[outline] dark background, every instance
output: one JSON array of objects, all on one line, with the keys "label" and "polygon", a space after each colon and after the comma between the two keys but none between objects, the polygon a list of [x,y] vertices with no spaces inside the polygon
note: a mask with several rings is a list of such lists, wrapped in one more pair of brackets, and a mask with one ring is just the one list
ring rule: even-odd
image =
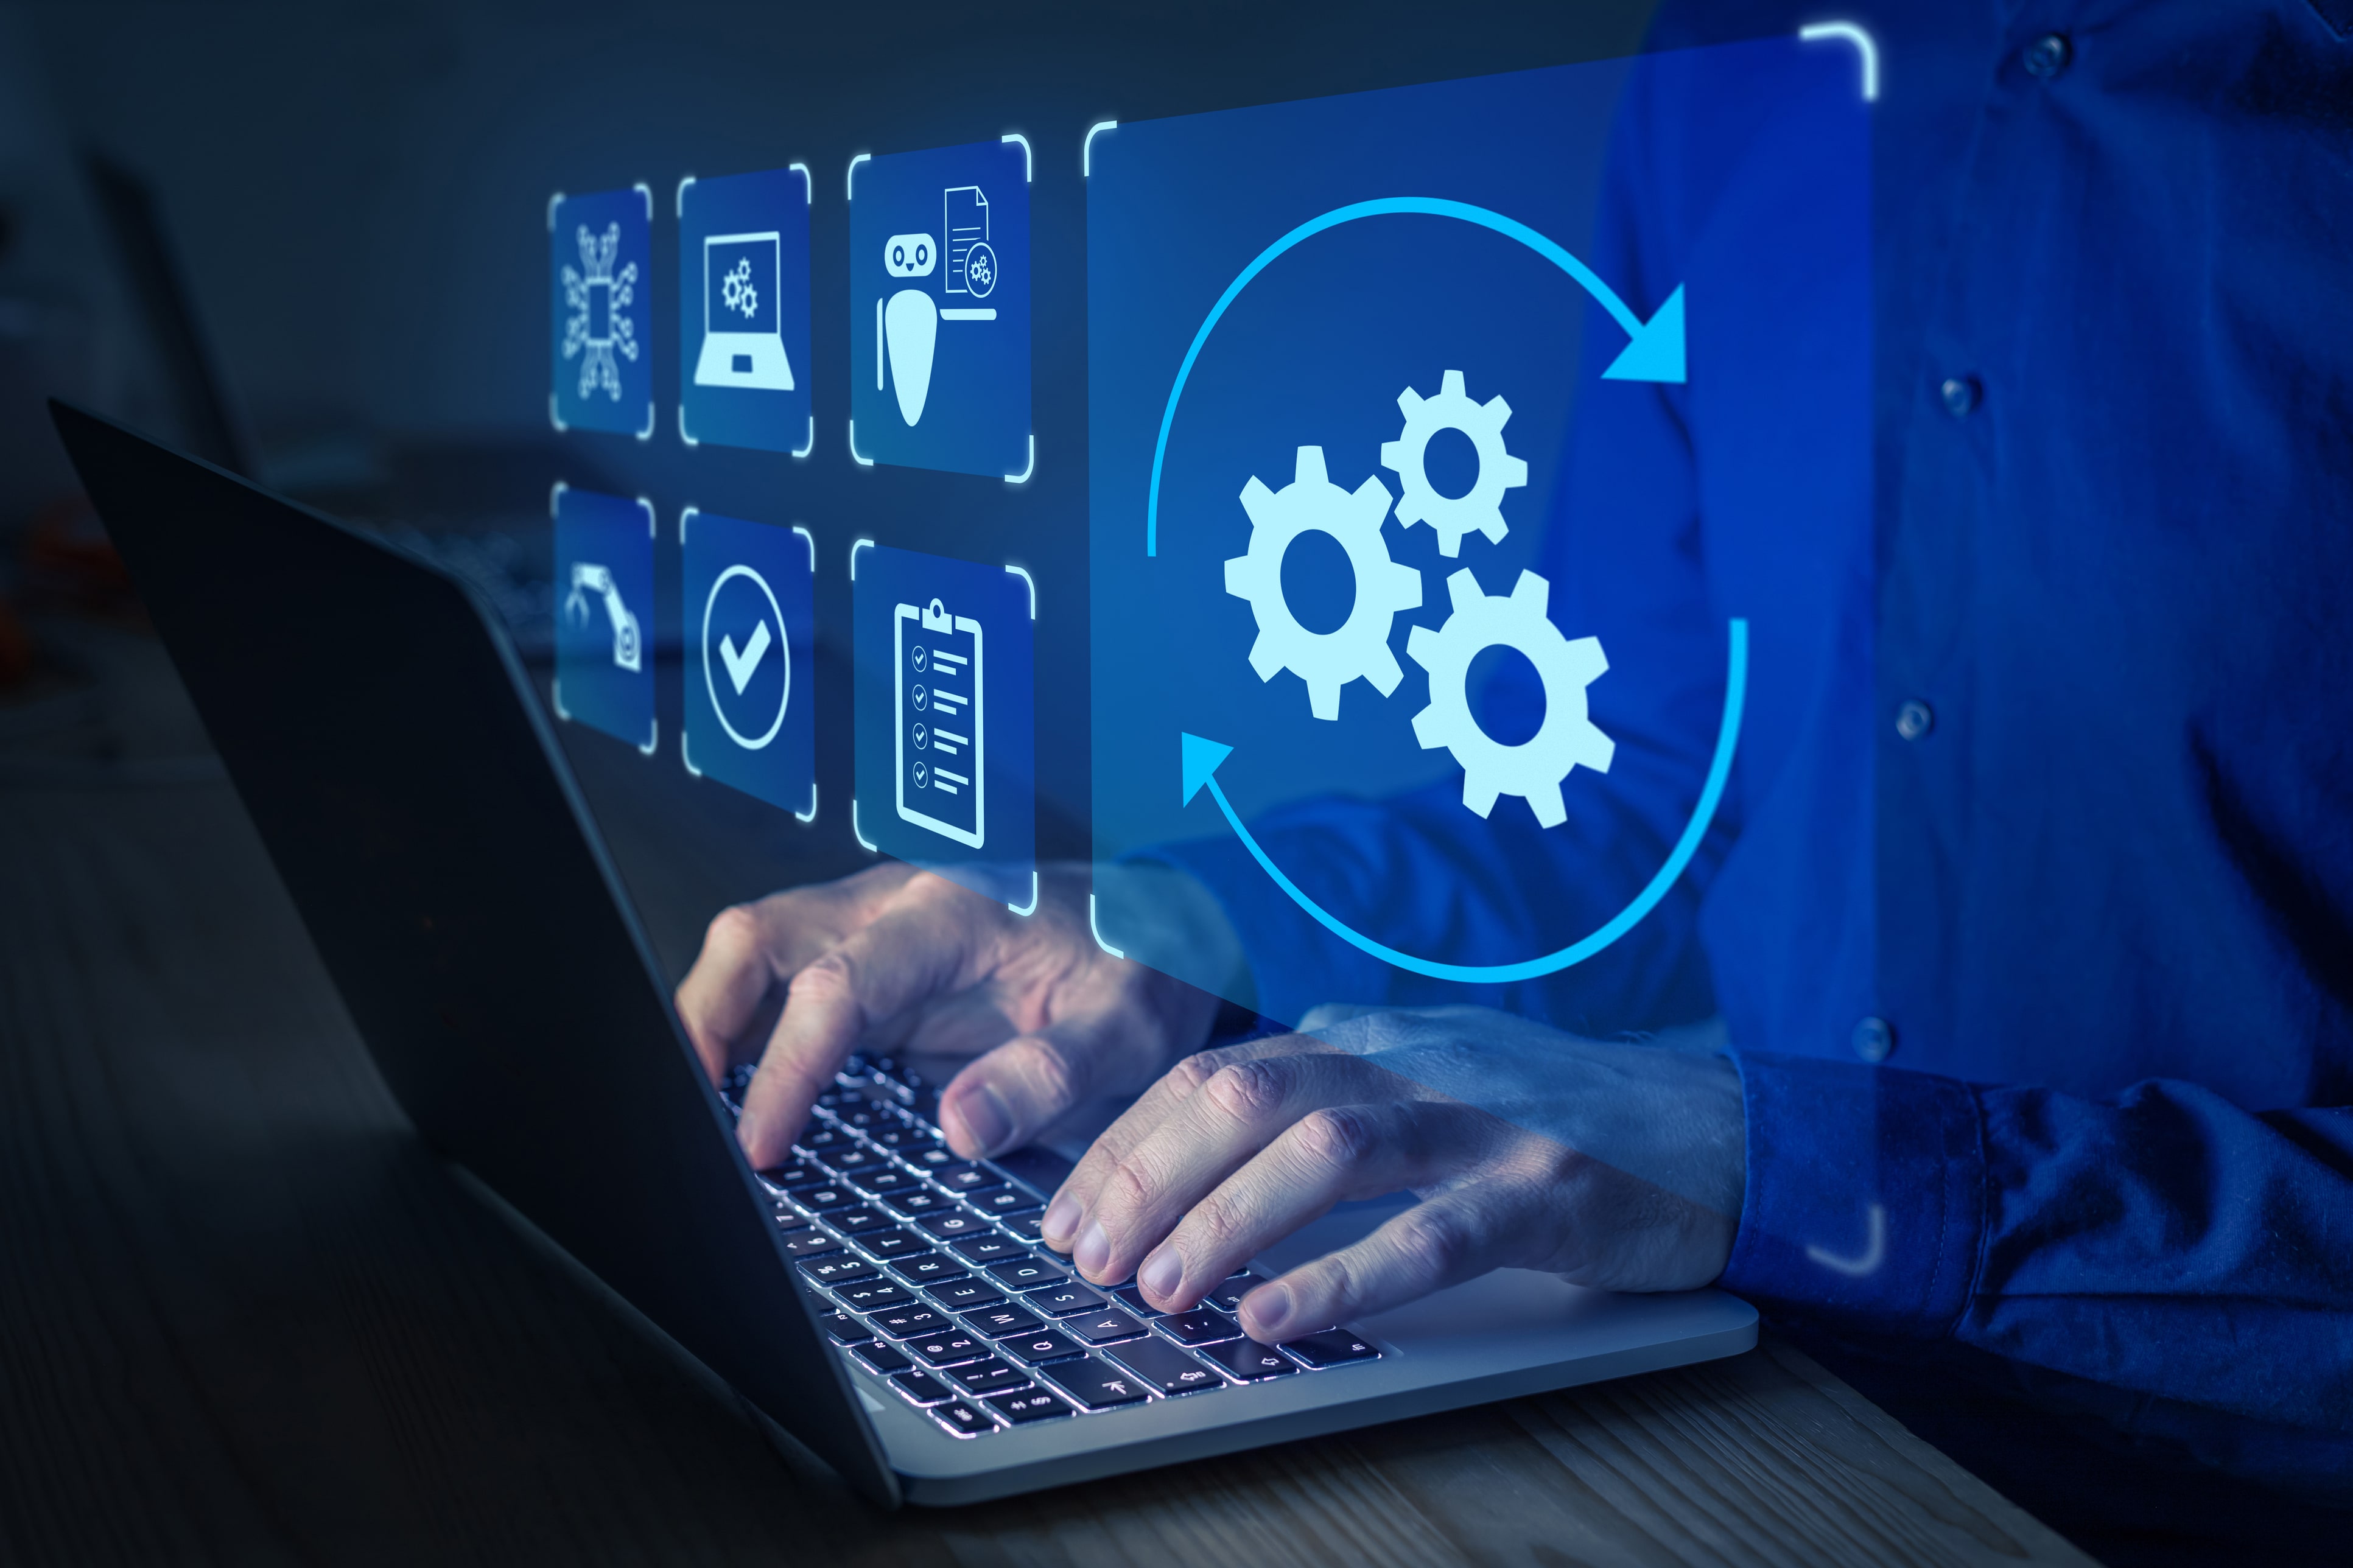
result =
[{"label": "dark background", "polygon": [[[685,504],[812,530],[819,544],[819,819],[809,828],[678,766],[675,542],[658,553],[662,754],[652,761],[574,725],[565,737],[643,904],[693,910],[864,863],[849,835],[847,545],[857,535],[947,555],[1024,562],[1039,579],[1040,855],[1087,853],[1083,135],[1086,126],[1622,54],[1638,47],[1649,4],[1339,4],[751,5],[408,3],[359,6],[48,5],[0,15],[0,734],[71,748],[73,702],[109,657],[88,612],[127,609],[41,413],[41,397],[62,394],[201,449],[213,443],[135,264],[97,196],[89,160],[105,158],[147,189],[233,429],[260,479],[340,515],[380,524],[491,588],[528,652],[545,644],[548,489],[554,479],[652,498],[666,522]],[[852,155],[990,139],[1016,130],[1033,145],[1036,476],[1027,484],[853,464],[849,454],[845,167]],[[807,459],[678,443],[674,191],[678,178],[776,167],[797,159],[813,169],[815,450]],[[546,419],[545,198],[645,182],[654,190],[654,439],[552,431]],[[655,916],[656,937],[673,967],[691,960],[700,920]]]}]

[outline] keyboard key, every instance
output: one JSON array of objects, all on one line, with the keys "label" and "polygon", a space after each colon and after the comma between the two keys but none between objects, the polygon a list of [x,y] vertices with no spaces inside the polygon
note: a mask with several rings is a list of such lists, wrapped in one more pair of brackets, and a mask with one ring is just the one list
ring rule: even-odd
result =
[{"label": "keyboard key", "polygon": [[1042,1242],[1042,1211],[998,1216],[999,1226],[1025,1242],[1035,1244]]},{"label": "keyboard key", "polygon": [[886,1279],[876,1279],[854,1282],[835,1288],[835,1299],[852,1311],[866,1313],[911,1306],[916,1301],[913,1294],[906,1288]]},{"label": "keyboard key", "polygon": [[912,1285],[927,1288],[966,1277],[965,1266],[958,1259],[940,1252],[924,1252],[896,1258],[891,1264],[891,1271]]},{"label": "keyboard key", "polygon": [[1240,1337],[1241,1331],[1234,1320],[1211,1309],[1200,1308],[1190,1311],[1164,1317],[1155,1325],[1160,1331],[1185,1346],[1199,1346]]},{"label": "keyboard key", "polygon": [[1042,1214],[1042,1207],[1035,1194],[1018,1187],[1008,1186],[993,1192],[980,1193],[966,1199],[973,1206],[993,1216],[1000,1216],[1038,1208]]},{"label": "keyboard key", "polygon": [[887,1156],[874,1150],[852,1146],[836,1150],[823,1156],[825,1163],[839,1176],[855,1184],[868,1172],[886,1167]]},{"label": "keyboard key", "polygon": [[771,1204],[771,1215],[780,1233],[790,1233],[808,1229],[813,1222],[787,1203],[776,1201]]},{"label": "keyboard key", "polygon": [[1335,1328],[1283,1342],[1281,1348],[1310,1368],[1316,1369],[1380,1358],[1381,1352],[1351,1331]]},{"label": "keyboard key", "polygon": [[889,1194],[881,1199],[882,1206],[907,1217],[920,1220],[924,1215],[955,1211],[956,1207],[954,1201],[922,1184],[912,1184],[907,1189]]},{"label": "keyboard key", "polygon": [[1092,1355],[1081,1361],[1061,1363],[1041,1369],[1041,1374],[1088,1410],[1103,1410],[1143,1401],[1150,1396],[1148,1385],[1128,1370],[1113,1365]]},{"label": "keyboard key", "polygon": [[932,1235],[947,1240],[952,1240],[992,1234],[992,1227],[988,1222],[967,1211],[958,1208],[928,1215],[917,1222],[922,1228]]},{"label": "keyboard key", "polygon": [[899,1350],[888,1344],[876,1342],[856,1347],[851,1352],[857,1361],[872,1371],[886,1375],[907,1370],[913,1365],[912,1360]]},{"label": "keyboard key", "polygon": [[1060,1285],[1031,1291],[1020,1298],[1022,1305],[1049,1318],[1061,1319],[1100,1311],[1106,1306],[1103,1298],[1097,1292],[1075,1282],[1067,1282]]},{"label": "keyboard key", "polygon": [[1018,1426],[1069,1415],[1071,1412],[1071,1406],[1057,1395],[1041,1389],[1031,1389],[1016,1393],[1001,1394],[983,1402],[1005,1420]]},{"label": "keyboard key", "polygon": [[1109,1352],[1114,1360],[1145,1379],[1164,1394],[1176,1394],[1225,1386],[1220,1374],[1164,1339],[1147,1338],[1116,1345]]},{"label": "keyboard key", "polygon": [[966,1332],[954,1331],[921,1336],[904,1342],[900,1348],[932,1367],[950,1366],[978,1360],[990,1355],[990,1349],[985,1342]]},{"label": "keyboard key", "polygon": [[797,1184],[810,1183],[820,1183],[825,1180],[823,1173],[808,1163],[797,1160],[789,1160],[784,1163],[755,1173],[759,1180],[771,1191],[781,1194]]},{"label": "keyboard key", "polygon": [[950,1310],[958,1311],[1006,1305],[1007,1298],[985,1280],[976,1278],[967,1278],[934,1286],[927,1292],[934,1300]]},{"label": "keyboard key", "polygon": [[1101,1346],[1142,1336],[1147,1331],[1140,1321],[1123,1310],[1112,1309],[1064,1320],[1058,1326],[1064,1331],[1092,1345]]},{"label": "keyboard key", "polygon": [[1237,1311],[1241,1298],[1266,1281],[1256,1276],[1245,1273],[1229,1279],[1208,1293],[1202,1304],[1230,1313]]},{"label": "keyboard key", "polygon": [[865,1133],[880,1124],[884,1114],[871,1104],[845,1102],[845,1107],[838,1111],[835,1119],[836,1124]]},{"label": "keyboard key", "polygon": [[835,1344],[845,1346],[857,1345],[871,1342],[874,1336],[864,1324],[842,1312],[821,1314],[817,1321]]},{"label": "keyboard key", "polygon": [[1166,1315],[1144,1298],[1138,1287],[1132,1281],[1114,1288],[1111,1293],[1128,1310],[1148,1319],[1156,1319]]},{"label": "keyboard key", "polygon": [[921,1184],[916,1177],[894,1165],[860,1172],[850,1184],[871,1197],[880,1197],[916,1188]]},{"label": "keyboard key", "polygon": [[861,1205],[828,1214],[826,1217],[828,1223],[845,1235],[858,1237],[863,1233],[889,1228],[896,1223],[893,1218],[871,1206]]},{"label": "keyboard key", "polygon": [[969,1194],[989,1191],[1006,1184],[1004,1178],[989,1168],[973,1163],[958,1162],[942,1165],[931,1171],[931,1179],[946,1189],[960,1194]]},{"label": "keyboard key", "polygon": [[960,1437],[976,1436],[995,1430],[996,1423],[988,1414],[968,1402],[958,1400],[930,1408],[927,1412],[940,1426]]},{"label": "keyboard key", "polygon": [[1015,1367],[997,1358],[993,1357],[956,1366],[948,1375],[973,1394],[984,1396],[1008,1392],[1030,1384],[1030,1374],[1025,1370]]},{"label": "keyboard key", "polygon": [[1034,1333],[1011,1337],[999,1342],[998,1350],[1033,1366],[1072,1358],[1085,1353],[1086,1347],[1056,1330],[1041,1330]]},{"label": "keyboard key", "polygon": [[975,1264],[987,1265],[1007,1260],[1025,1258],[1029,1255],[1027,1248],[1007,1237],[997,1235],[985,1235],[951,1243],[953,1250]]},{"label": "keyboard key", "polygon": [[1019,1292],[1068,1282],[1071,1277],[1060,1266],[1025,1252],[1020,1257],[997,1262],[988,1267],[987,1273],[1008,1289]]},{"label": "keyboard key", "polygon": [[834,1212],[853,1207],[862,1200],[846,1185],[839,1184],[828,1184],[800,1190],[792,1194],[795,1202],[805,1210],[821,1217]]},{"label": "keyboard key", "polygon": [[1293,1362],[1274,1349],[1247,1339],[1239,1339],[1201,1347],[1198,1353],[1239,1381],[1252,1382],[1295,1373],[1297,1369]]},{"label": "keyboard key", "polygon": [[933,1145],[936,1142],[928,1133],[915,1128],[902,1125],[881,1128],[869,1133],[871,1142],[904,1158]]},{"label": "keyboard key", "polygon": [[955,1397],[955,1391],[931,1373],[918,1370],[907,1370],[892,1374],[889,1381],[905,1397],[920,1406],[942,1404]]},{"label": "keyboard key", "polygon": [[916,1148],[913,1152],[902,1152],[900,1157],[929,1174],[944,1168],[961,1163],[943,1142],[932,1142]]},{"label": "keyboard key", "polygon": [[954,1326],[950,1320],[936,1310],[923,1307],[902,1307],[869,1314],[870,1322],[885,1337],[894,1342],[902,1342],[928,1334],[952,1331]]},{"label": "keyboard key", "polygon": [[852,1284],[877,1278],[879,1271],[874,1265],[842,1252],[801,1259],[797,1267],[803,1277],[818,1285],[828,1287]]},{"label": "keyboard key", "polygon": [[871,1256],[887,1262],[928,1250],[928,1239],[903,1229],[889,1229],[859,1235],[856,1238],[858,1246]]},{"label": "keyboard key", "polygon": [[797,1258],[806,1258],[828,1253],[839,1252],[843,1245],[832,1237],[820,1232],[811,1230],[781,1237],[780,1243],[789,1255]]},{"label": "keyboard key", "polygon": [[828,1152],[856,1146],[850,1135],[828,1125],[813,1124],[805,1131],[796,1147],[796,1152],[817,1155],[821,1161]]},{"label": "keyboard key", "polygon": [[964,1322],[990,1340],[1034,1332],[1045,1327],[1043,1321],[1030,1312],[1015,1307],[981,1310],[965,1314]]}]

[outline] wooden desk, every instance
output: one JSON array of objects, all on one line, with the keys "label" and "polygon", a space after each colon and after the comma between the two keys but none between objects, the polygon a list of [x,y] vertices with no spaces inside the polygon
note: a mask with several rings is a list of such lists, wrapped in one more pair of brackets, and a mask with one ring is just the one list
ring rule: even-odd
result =
[{"label": "wooden desk", "polygon": [[782,1463],[733,1403],[525,1245],[420,1146],[367,1059],[234,795],[208,758],[135,747],[121,765],[0,755],[0,1560],[11,1563],[714,1561],[888,1563],[1526,1563],[1545,1565],[2084,1563],[2077,1552],[1803,1357],[1772,1343],[1735,1360],[950,1512],[874,1513],[830,1478]]}]

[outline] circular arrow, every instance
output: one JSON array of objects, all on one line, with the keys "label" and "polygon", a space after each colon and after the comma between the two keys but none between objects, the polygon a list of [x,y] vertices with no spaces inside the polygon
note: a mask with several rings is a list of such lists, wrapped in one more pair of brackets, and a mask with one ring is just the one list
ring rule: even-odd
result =
[{"label": "circular arrow", "polygon": [[1693,815],[1662,868],[1632,900],[1593,933],[1556,952],[1516,963],[1472,965],[1440,963],[1396,950],[1363,935],[1319,906],[1275,865],[1244,824],[1213,774],[1231,749],[1188,733],[1182,736],[1185,802],[1205,786],[1245,847],[1285,894],[1324,927],[1362,951],[1389,964],[1433,978],[1472,983],[1509,983],[1542,977],[1574,965],[1610,946],[1643,919],[1660,901],[1686,868],[1710,827],[1728,780],[1743,712],[1747,660],[1747,622],[1736,617],[1729,622],[1727,689],[1718,738],[1707,778]]},{"label": "circular arrow", "polygon": [[1683,290],[1679,284],[1646,323],[1587,265],[1543,234],[1518,221],[1481,206],[1442,198],[1391,196],[1338,207],[1292,229],[1259,254],[1224,290],[1198,329],[1180,365],[1165,408],[1155,445],[1147,504],[1147,556],[1155,556],[1157,505],[1167,443],[1176,409],[1194,365],[1217,322],[1251,280],[1278,257],[1311,237],[1348,222],[1380,216],[1412,214],[1453,218],[1484,227],[1526,246],[1562,269],[1600,304],[1630,336],[1630,343],[1603,373],[1604,379],[1681,383],[1684,380]]}]

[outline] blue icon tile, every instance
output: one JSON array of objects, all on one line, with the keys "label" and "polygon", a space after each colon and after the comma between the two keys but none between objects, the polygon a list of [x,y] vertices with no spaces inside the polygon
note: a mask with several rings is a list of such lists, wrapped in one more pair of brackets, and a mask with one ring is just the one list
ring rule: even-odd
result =
[{"label": "blue icon tile", "polygon": [[676,200],[680,236],[681,380],[680,437],[691,444],[707,443],[807,455],[815,441],[811,417],[809,238],[810,176],[805,165],[788,169],[681,183]]},{"label": "blue icon tile", "polygon": [[556,680],[554,692],[557,713],[652,752],[656,744],[652,648],[654,580],[653,557],[654,512],[649,501],[609,496],[558,484],[554,495]]},{"label": "blue icon tile", "polygon": [[681,625],[686,646],[681,757],[687,768],[812,821],[817,809],[814,767],[814,540],[806,529],[786,529],[690,509],[679,520],[682,568]]},{"label": "blue icon tile", "polygon": [[862,461],[1025,479],[1032,468],[1029,149],[1017,142],[999,142],[861,159],[850,170],[852,451]]},{"label": "blue icon tile", "polygon": [[651,383],[650,191],[640,187],[553,199],[548,207],[552,322],[550,411],[554,425],[650,437],[654,419]]}]

